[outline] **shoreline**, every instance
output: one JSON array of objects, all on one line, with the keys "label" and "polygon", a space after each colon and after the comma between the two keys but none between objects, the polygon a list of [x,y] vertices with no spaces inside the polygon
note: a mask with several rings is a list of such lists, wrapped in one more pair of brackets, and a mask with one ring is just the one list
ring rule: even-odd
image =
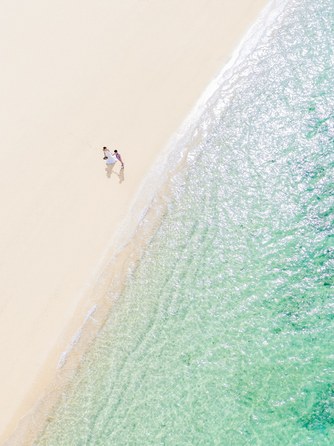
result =
[{"label": "shoreline", "polygon": [[[62,326],[58,328],[56,338],[53,338],[53,347],[46,350],[43,355],[44,359],[40,360],[40,364],[33,372],[33,385],[27,385],[24,394],[24,401],[17,405],[14,411],[10,421],[5,429],[0,441],[2,442],[8,439],[14,431],[17,422],[29,412],[28,418],[22,420],[22,426],[28,421],[29,417],[35,417],[36,413],[31,411],[34,404],[45,392],[49,397],[52,393],[57,400],[56,393],[60,390],[57,383],[63,379],[59,378],[59,374],[56,367],[61,357],[61,353],[65,351],[69,344],[73,342],[74,349],[72,349],[64,368],[68,369],[70,377],[75,369],[75,362],[79,363],[81,354],[93,339],[98,330],[112,305],[110,301],[104,309],[95,302],[106,299],[106,291],[110,284],[111,278],[118,274],[119,280],[118,286],[121,288],[124,284],[122,277],[127,275],[129,259],[123,259],[128,256],[131,257],[133,266],[140,257],[145,244],[138,248],[135,235],[132,241],[123,242],[123,249],[120,248],[114,256],[113,262],[116,262],[117,255],[122,257],[117,259],[123,272],[117,272],[112,269],[107,278],[103,278],[103,271],[109,270],[111,263],[108,259],[109,254],[112,250],[113,244],[120,235],[119,227],[128,213],[129,207],[133,210],[136,205],[138,215],[138,219],[133,226],[133,232],[138,234],[137,229],[137,224],[143,221],[142,211],[146,208],[146,212],[150,212],[149,206],[143,206],[144,197],[138,197],[142,192],[143,185],[147,179],[143,181],[137,176],[136,181],[130,186],[126,192],[126,197],[121,197],[126,199],[126,205],[123,205],[120,212],[112,218],[113,226],[109,233],[113,241],[101,252],[101,243],[93,262],[89,267],[89,280],[84,284],[81,279],[79,290],[72,286],[72,289],[76,290],[76,297],[71,304],[71,308],[68,309],[68,316]],[[79,343],[75,343],[75,336],[79,334],[78,329],[87,316],[88,312],[94,310],[94,305],[97,305],[92,318],[87,318],[84,333],[82,331]],[[146,159],[142,170],[145,174],[144,178],[146,177],[153,160],[157,158],[157,149],[154,149],[149,158],[151,160]],[[268,2],[263,1],[257,3],[259,9],[255,11],[254,6],[247,23],[247,29],[258,15],[259,11]],[[159,160],[166,156],[167,151],[161,150],[166,144],[166,135],[160,134],[160,143],[158,145],[160,156]],[[233,51],[233,47],[229,47],[224,49],[226,53],[221,59],[216,71],[217,72],[226,59]],[[98,190],[100,194],[105,186],[105,181],[100,181]],[[94,318],[100,318],[100,324],[95,326],[95,333],[94,330]],[[151,217],[151,223],[156,224],[160,216],[155,216],[155,219]],[[15,439],[13,436],[7,444],[14,444]],[[198,92],[193,91],[193,97],[195,102],[196,95],[199,96]],[[101,175],[101,162],[99,159],[98,170]],[[149,228],[144,228],[142,224],[141,230],[150,232]],[[84,155],[92,162],[92,155]],[[245,34],[246,29],[242,29],[241,36]],[[137,258],[134,252],[136,247],[138,250]],[[221,8],[226,8],[226,4],[218,7]],[[108,204],[112,204],[112,200],[108,199]],[[211,75],[211,80],[215,73],[214,71]],[[63,383],[59,386],[63,389]],[[157,160],[154,166],[157,167]],[[49,404],[54,404],[49,400]],[[118,234],[115,239],[115,233]],[[83,276],[87,276],[86,272]],[[46,420],[47,415],[44,414]],[[63,373],[66,375],[67,371]]]}]

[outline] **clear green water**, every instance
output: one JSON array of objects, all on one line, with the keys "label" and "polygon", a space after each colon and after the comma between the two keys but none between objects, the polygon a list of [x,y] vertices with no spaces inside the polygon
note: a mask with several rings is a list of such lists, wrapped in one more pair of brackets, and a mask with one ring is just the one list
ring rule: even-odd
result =
[{"label": "clear green water", "polygon": [[227,86],[223,83],[209,101],[193,135],[188,135],[189,154],[186,167],[174,176],[168,210],[139,265],[129,280],[125,291],[115,302],[108,320],[85,359],[77,375],[36,445],[40,446],[109,445],[227,445],[334,445],[334,309],[333,287],[334,93],[333,47],[334,25],[334,5],[332,1],[288,1],[285,13],[271,27],[272,33],[262,37],[254,51],[236,69]]}]

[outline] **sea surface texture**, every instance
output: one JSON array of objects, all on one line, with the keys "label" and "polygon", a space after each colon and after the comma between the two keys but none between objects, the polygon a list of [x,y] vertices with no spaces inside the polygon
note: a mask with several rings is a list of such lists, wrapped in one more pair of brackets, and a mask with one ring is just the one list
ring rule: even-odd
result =
[{"label": "sea surface texture", "polygon": [[333,66],[334,0],[290,0],[273,22],[264,29],[253,50],[224,77],[203,112],[175,150],[184,153],[187,162],[173,174],[166,211],[141,260],[129,279],[124,291],[115,301],[107,321],[84,359],[79,371],[35,445],[41,446],[115,446],[278,445],[334,445],[334,302],[333,293],[334,71]]}]

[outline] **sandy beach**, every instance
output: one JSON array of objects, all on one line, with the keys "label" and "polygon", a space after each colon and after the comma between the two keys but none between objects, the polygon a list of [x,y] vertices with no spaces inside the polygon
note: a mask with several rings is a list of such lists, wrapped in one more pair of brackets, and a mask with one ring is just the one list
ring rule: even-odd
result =
[{"label": "sandy beach", "polygon": [[[0,49],[3,69],[0,76],[2,129],[0,160],[1,202],[0,335],[1,357],[0,382],[0,444],[4,443],[16,429],[20,419],[26,415],[55,377],[59,358],[91,304],[85,297],[104,265],[107,246],[127,213],[141,184],[160,152],[188,114],[207,85],[229,59],[240,40],[268,1],[262,0],[121,0],[44,3],[40,0],[13,2],[6,0],[1,4]],[[106,171],[101,146],[119,150],[125,162],[124,173],[119,163],[110,171]]]}]

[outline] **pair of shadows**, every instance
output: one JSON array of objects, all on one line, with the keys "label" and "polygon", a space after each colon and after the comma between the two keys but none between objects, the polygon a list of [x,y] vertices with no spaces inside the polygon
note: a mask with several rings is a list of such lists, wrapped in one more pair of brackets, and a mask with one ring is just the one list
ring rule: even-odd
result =
[{"label": "pair of shadows", "polygon": [[111,164],[113,165],[107,165],[105,169],[106,174],[107,178],[111,178],[111,175],[114,174],[119,177],[119,183],[122,183],[124,180],[124,167],[121,167],[119,171],[119,172],[114,171],[114,168],[115,164]]}]

